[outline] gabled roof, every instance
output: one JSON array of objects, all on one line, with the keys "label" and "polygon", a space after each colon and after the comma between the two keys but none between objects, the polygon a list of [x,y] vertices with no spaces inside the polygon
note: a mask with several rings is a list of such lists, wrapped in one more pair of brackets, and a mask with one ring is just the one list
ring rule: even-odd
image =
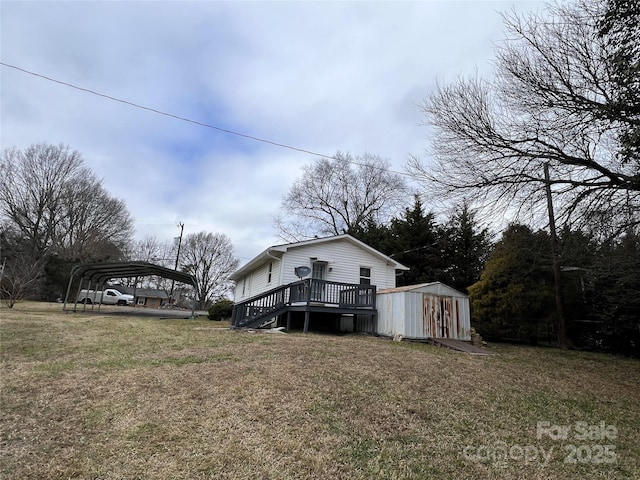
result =
[{"label": "gabled roof", "polygon": [[257,267],[275,258],[281,258],[288,250],[301,247],[337,241],[347,241],[357,246],[382,259],[397,270],[409,270],[409,268],[352,236],[348,234],[311,239],[299,242],[270,246],[231,275],[230,279],[235,281],[240,279],[247,273],[253,270]]}]

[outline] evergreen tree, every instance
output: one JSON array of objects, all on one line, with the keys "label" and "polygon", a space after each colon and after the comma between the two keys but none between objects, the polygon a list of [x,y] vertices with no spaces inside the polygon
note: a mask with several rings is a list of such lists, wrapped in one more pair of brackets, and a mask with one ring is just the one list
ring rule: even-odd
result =
[{"label": "evergreen tree", "polygon": [[640,158],[640,4],[635,0],[605,0],[604,15],[600,17],[598,34],[603,41],[604,56],[606,60],[611,77],[612,93],[609,108],[603,110],[602,115],[619,124],[618,137],[620,145],[618,152],[618,158],[625,164],[637,162]]},{"label": "evergreen tree", "polygon": [[447,265],[445,269],[445,283],[467,294],[468,287],[479,280],[486,261],[491,250],[491,241],[488,229],[480,227],[473,213],[465,202],[458,208],[445,227],[444,250],[444,259]]},{"label": "evergreen tree", "polygon": [[559,260],[561,268],[562,295],[565,317],[569,336],[575,341],[578,333],[579,322],[590,319],[594,305],[593,300],[594,274],[593,266],[598,246],[592,235],[581,230],[572,230],[565,226],[558,235],[559,245]]},{"label": "evergreen tree", "polygon": [[356,226],[348,233],[366,244],[387,255],[392,254],[391,236],[391,232],[388,226],[378,223],[373,218],[369,217],[363,223]]},{"label": "evergreen tree", "polygon": [[425,213],[421,200],[416,194],[412,209],[406,208],[402,217],[392,219],[390,226],[390,232],[391,238],[389,244],[393,258],[411,269],[404,273],[397,280],[398,286],[445,280],[445,269],[448,263],[442,252],[443,229],[437,224],[433,213]]},{"label": "evergreen tree", "polygon": [[604,242],[600,247],[593,266],[594,279],[592,316],[597,322],[598,328],[593,334],[593,345],[585,345],[602,350],[640,357],[640,235],[630,232],[617,240]]},{"label": "evergreen tree", "polygon": [[473,322],[481,334],[490,337],[508,338],[535,342],[540,338],[555,338],[551,331],[554,310],[554,288],[548,234],[543,231],[533,232],[528,226],[512,224],[503,232],[502,237],[495,247],[479,280],[469,288]]}]

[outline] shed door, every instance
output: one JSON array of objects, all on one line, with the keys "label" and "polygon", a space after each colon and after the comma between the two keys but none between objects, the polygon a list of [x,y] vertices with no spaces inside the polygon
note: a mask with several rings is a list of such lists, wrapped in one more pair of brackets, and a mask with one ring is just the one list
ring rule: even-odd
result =
[{"label": "shed door", "polygon": [[455,329],[453,301],[452,297],[425,294],[424,299],[423,320],[425,328],[425,333],[427,337],[436,338],[457,338],[457,327]]}]

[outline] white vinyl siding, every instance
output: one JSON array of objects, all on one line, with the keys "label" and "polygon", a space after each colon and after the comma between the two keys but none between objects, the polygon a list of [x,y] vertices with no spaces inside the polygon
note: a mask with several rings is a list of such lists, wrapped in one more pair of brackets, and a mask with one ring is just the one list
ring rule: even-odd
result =
[{"label": "white vinyl siding", "polygon": [[[238,281],[234,296],[234,301],[238,302],[279,286],[280,270],[281,261],[274,259],[259,267]],[[271,272],[268,271],[271,264]],[[271,276],[271,280],[269,283],[269,276]]]},{"label": "white vinyl siding", "polygon": [[[235,290],[234,301],[239,302],[280,286],[299,281],[295,273],[295,267],[306,266],[312,269],[314,262],[325,262],[324,279],[328,281],[357,284],[361,281],[361,268],[366,266],[370,271],[370,283],[379,289],[392,288],[396,287],[396,275],[394,265],[388,265],[384,258],[377,255],[345,238],[301,245],[292,244],[283,252],[280,260],[269,258],[265,259],[263,263],[237,281],[237,286]],[[247,281],[244,295],[242,295],[242,281]],[[269,266],[272,262],[271,282],[269,283]]]},{"label": "white vinyl siding", "polygon": [[345,239],[335,241],[290,248],[283,257],[283,284],[294,282],[298,280],[293,269],[298,266],[312,266],[313,261],[323,261],[327,262],[325,274],[325,279],[329,281],[360,284],[360,268],[364,265],[371,269],[371,284],[376,285],[378,289],[387,288],[394,288],[396,284],[395,270],[392,266],[388,266],[384,260]]}]

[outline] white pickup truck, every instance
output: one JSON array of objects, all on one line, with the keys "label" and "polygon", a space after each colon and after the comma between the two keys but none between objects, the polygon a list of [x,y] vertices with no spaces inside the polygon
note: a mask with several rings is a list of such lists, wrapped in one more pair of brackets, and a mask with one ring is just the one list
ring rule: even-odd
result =
[{"label": "white pickup truck", "polygon": [[109,288],[104,290],[81,290],[78,295],[77,300],[78,303],[89,304],[95,303],[109,305],[117,305],[124,306],[133,304],[134,299],[133,295],[128,294],[124,294],[117,290],[112,288]]}]

